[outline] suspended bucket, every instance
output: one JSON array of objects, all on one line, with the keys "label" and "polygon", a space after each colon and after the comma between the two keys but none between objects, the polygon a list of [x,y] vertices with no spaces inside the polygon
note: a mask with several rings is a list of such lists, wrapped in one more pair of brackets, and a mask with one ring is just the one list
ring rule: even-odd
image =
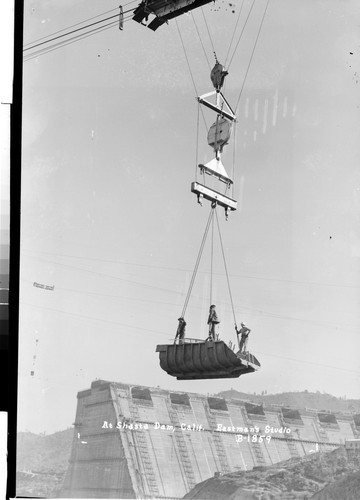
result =
[{"label": "suspended bucket", "polygon": [[257,359],[251,353],[235,353],[222,341],[206,341],[194,339],[186,339],[180,344],[174,344],[158,345],[155,352],[159,352],[160,365],[162,369],[179,380],[209,379],[222,378],[236,378],[247,373],[251,373],[259,369],[261,365]]}]

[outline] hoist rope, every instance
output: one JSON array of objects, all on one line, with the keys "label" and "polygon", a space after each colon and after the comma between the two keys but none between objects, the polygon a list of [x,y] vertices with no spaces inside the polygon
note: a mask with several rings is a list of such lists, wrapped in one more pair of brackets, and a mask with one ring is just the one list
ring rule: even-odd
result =
[{"label": "hoist rope", "polygon": [[[212,225],[211,244],[211,252],[210,271],[210,297],[209,295],[210,302],[210,306],[212,303],[212,295],[213,275],[213,265],[214,245],[214,217],[212,217],[212,222],[211,227]],[[213,214],[216,210],[216,204],[213,209],[213,206],[212,208],[212,212]]]},{"label": "hoist rope", "polygon": [[234,126],[233,153],[233,160],[232,179],[233,181],[231,193],[232,193],[232,197],[234,198],[234,194],[235,178],[236,168],[235,170],[236,154],[236,138],[237,140],[236,133],[237,129],[236,126],[237,124],[235,120],[233,127]]},{"label": "hoist rope", "polygon": [[237,325],[233,301],[230,284],[228,272],[227,268],[225,254],[222,239],[219,222],[217,213],[215,211],[217,225],[219,236],[221,247],[223,259],[225,270],[228,287],[230,298],[233,315],[235,327]]},{"label": "hoist rope", "polygon": [[200,33],[196,22],[193,13],[191,13],[191,16],[193,20],[198,36],[199,40],[201,45],[207,62],[210,70],[211,70],[211,67],[210,62],[205,49]]},{"label": "hoist rope", "polygon": [[243,91],[246,80],[250,67],[254,54],[260,34],[263,24],[270,0],[267,0],[266,6],[264,11],[260,25],[254,45],[246,72],[240,92],[235,107],[235,114]]},{"label": "hoist rope", "polygon": [[195,181],[197,181],[198,175],[198,159],[199,141],[199,125],[200,107],[200,103],[198,103],[197,112],[197,124],[196,143],[196,155],[195,162]]},{"label": "hoist rope", "polygon": [[213,214],[214,210],[212,207],[209,216],[204,233],[201,243],[199,251],[194,268],[189,287],[186,297],[183,309],[180,317],[184,317],[187,307],[188,303],[194,283],[198,269],[201,258],[205,244],[211,222],[213,218]]},{"label": "hoist rope", "polygon": [[213,52],[217,63],[217,58],[215,48],[213,42],[208,25],[204,12],[202,7],[201,6],[201,10],[205,24],[206,26],[210,41],[213,51]]},{"label": "hoist rope", "polygon": [[[197,89],[193,75],[188,57],[181,33],[179,28],[177,19],[175,19],[177,29],[181,42],[183,50],[187,64],[191,78],[194,88],[196,96],[200,95],[199,94],[197,90]],[[201,108],[201,111],[205,126],[207,129],[207,124],[205,118],[203,110]]]},{"label": "hoist rope", "polygon": [[204,248],[211,224],[212,229],[211,244],[211,255],[210,278],[210,304],[212,304],[213,270],[213,258],[214,250],[213,252],[214,240],[214,211],[216,216],[216,220],[220,243],[224,265],[229,294],[235,327],[237,325],[235,312],[232,295],[229,277],[224,249],[220,227],[215,205],[211,207],[211,209],[203,236],[198,254],[189,286],[182,312],[180,317],[184,317],[188,304],[195,280]]},{"label": "hoist rope", "polygon": [[243,27],[238,40],[235,47],[231,58],[228,65],[227,69],[229,69],[236,52],[246,26],[251,13],[255,3],[255,0],[253,0],[252,4],[249,11]]},{"label": "hoist rope", "polygon": [[175,19],[177,29],[181,42],[183,50],[187,64],[192,82],[193,84],[196,95],[198,95],[198,93],[193,75],[189,61],[185,47],[181,33],[179,27],[177,19]]},{"label": "hoist rope", "polygon": [[226,68],[226,65],[230,51],[235,35],[240,18],[242,12],[244,1],[245,0],[242,0],[242,1],[239,14],[234,28],[231,40],[229,46],[224,65]]}]

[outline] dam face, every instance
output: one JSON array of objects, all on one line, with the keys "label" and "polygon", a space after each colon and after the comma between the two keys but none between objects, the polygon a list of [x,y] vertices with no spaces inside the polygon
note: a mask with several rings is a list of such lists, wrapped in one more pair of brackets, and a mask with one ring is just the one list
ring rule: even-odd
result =
[{"label": "dam face", "polygon": [[271,464],[317,451],[329,451],[360,435],[360,420],[358,415],[321,412],[311,409],[300,410],[276,405],[264,406],[235,399],[226,399],[198,394],[177,392],[154,388],[97,380],[92,383],[90,389],[79,392],[73,441],[68,471],[65,478],[61,496],[76,498],[151,498],[160,499],[181,498],[197,484],[212,476]]}]

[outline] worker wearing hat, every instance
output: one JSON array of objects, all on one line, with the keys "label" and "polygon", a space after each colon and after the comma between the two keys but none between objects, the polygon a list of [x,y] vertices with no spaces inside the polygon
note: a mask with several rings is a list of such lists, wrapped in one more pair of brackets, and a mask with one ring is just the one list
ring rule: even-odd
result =
[{"label": "worker wearing hat", "polygon": [[235,328],[237,335],[241,335],[240,343],[239,341],[239,337],[238,337],[239,347],[239,352],[246,352],[247,348],[248,337],[251,330],[245,326],[245,325],[242,321],[241,324],[241,328],[237,330],[237,326],[235,324]]},{"label": "worker wearing hat", "polygon": [[215,305],[211,305],[210,307],[208,320],[209,330],[209,335],[208,339],[214,341],[215,341],[215,326],[220,323],[220,321],[217,315],[216,311],[216,307]]},{"label": "worker wearing hat", "polygon": [[178,343],[181,344],[184,342],[185,333],[185,329],[186,323],[183,317],[179,317],[181,318],[178,318],[179,323],[176,334],[174,342],[175,343],[178,338]]}]

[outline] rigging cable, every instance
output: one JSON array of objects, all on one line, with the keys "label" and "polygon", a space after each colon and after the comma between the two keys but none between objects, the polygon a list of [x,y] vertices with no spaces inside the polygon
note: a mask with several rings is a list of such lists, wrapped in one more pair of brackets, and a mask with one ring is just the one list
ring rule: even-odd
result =
[{"label": "rigging cable", "polygon": [[234,320],[235,326],[237,325],[233,301],[230,284],[228,272],[226,262],[224,249],[221,235],[219,222],[217,213],[215,212],[219,236],[221,247],[223,259],[225,270],[228,287],[230,298],[231,304]]},{"label": "rigging cable", "polygon": [[[212,303],[212,298],[213,278],[213,265],[214,245],[214,217],[212,217],[212,225],[211,244],[211,251],[210,270],[210,306]],[[212,207],[212,211],[216,213],[216,205],[215,203]]]},{"label": "rigging cable", "polygon": [[184,317],[189,300],[193,286],[196,276],[201,258],[205,244],[210,225],[211,222],[213,218],[213,213],[214,209],[212,207],[211,209],[203,237],[201,243],[199,251],[194,268],[193,272],[188,291],[186,297],[183,309],[180,317]]},{"label": "rigging cable", "polygon": [[227,68],[228,69],[229,69],[236,52],[239,44],[241,40],[242,36],[248,21],[253,8],[255,3],[255,0],[253,0],[253,2],[249,11],[243,27],[241,33],[240,32],[239,38],[235,47]]},{"label": "rigging cable", "polygon": [[229,46],[224,65],[226,68],[226,65],[231,47],[233,42],[236,30],[239,22],[243,7],[244,1],[245,0],[242,0],[242,1],[239,14],[237,19],[233,33]]},{"label": "rigging cable", "polygon": [[194,88],[196,95],[198,95],[198,93],[193,75],[189,61],[185,47],[181,34],[178,23],[177,19],[175,19],[177,30],[178,31],[182,46],[187,64],[190,74],[191,78]]},{"label": "rigging cable", "polygon": [[[316,325],[322,328],[333,329],[338,330],[342,327],[349,331],[358,332],[358,327],[352,324],[346,325],[342,324],[341,327],[337,324],[323,321],[316,321],[308,319],[281,315],[265,311],[261,309],[256,309],[243,305],[243,308],[248,310],[248,314],[256,313],[256,316],[267,317],[271,319],[278,319],[288,321],[289,319],[292,323],[297,322]],[[133,298],[116,295],[106,294],[99,292],[90,292],[86,290],[78,290],[71,288],[65,288],[56,286],[57,291],[62,291],[71,292],[79,294],[103,297],[130,300],[139,300],[145,302],[151,302],[159,304],[159,302],[147,299],[133,299]],[[130,284],[140,286],[144,288],[150,288],[156,290],[168,292],[174,294],[179,294],[172,289],[167,289],[153,286],[131,280],[125,280],[121,277],[100,273],[95,273],[98,275],[122,281],[125,281]],[[93,273],[93,271],[71,266],[74,270],[83,271],[90,273]],[[26,279],[21,278],[21,282],[24,283],[33,284],[34,280]],[[161,301],[160,303],[173,306],[177,305],[173,302],[165,302]],[[56,265],[63,265],[59,263],[45,260],[42,262],[50,262]]]},{"label": "rigging cable", "polygon": [[49,47],[45,47],[25,56],[24,59],[24,63],[30,60],[45,54],[66,46],[89,37],[107,30],[116,26],[117,26],[118,22],[114,21],[104,26],[98,27],[85,33],[79,34],[68,40],[64,40],[60,42],[54,44]]},{"label": "rigging cable", "polygon": [[[30,44],[38,42],[44,39],[62,32],[67,30],[76,26],[78,26],[88,21],[90,21],[104,15],[114,11],[119,10],[119,6],[118,8],[111,9],[95,16],[85,19],[82,21],[66,27],[66,28],[61,29],[50,34],[34,40],[31,42],[27,42],[24,46],[30,45]],[[138,0],[132,0],[123,5],[123,7],[124,7],[128,5],[137,1]],[[133,11],[133,9],[129,9],[127,12]]]},{"label": "rigging cable", "polygon": [[[76,259],[84,261],[89,261],[102,262],[116,264],[130,265],[154,269],[163,269],[173,271],[188,271],[188,269],[182,268],[141,264],[134,262],[122,261],[124,260],[103,259],[92,257],[86,257],[78,255],[62,254],[58,253],[26,249],[22,249],[22,254],[29,258],[48,263],[63,265],[65,264],[62,263],[46,260],[29,254],[35,253],[37,255],[41,255],[55,257]],[[344,284],[328,283],[283,279],[271,277],[259,276],[254,276],[243,274],[231,274],[235,278],[254,279],[261,280],[310,286],[310,285],[341,288],[356,289],[360,289],[360,287],[356,285]],[[81,269],[74,266],[75,269]],[[329,325],[333,325],[332,321]]]},{"label": "rigging cable", "polygon": [[[85,26],[84,27],[73,30],[58,36],[51,38],[48,40],[41,42],[38,43],[24,49],[23,52],[25,52],[32,49],[50,42],[77,32],[87,28],[101,23],[108,20],[119,17],[119,13],[115,15],[111,16],[95,22]],[[125,11],[124,13],[130,12],[131,8],[129,11]]]},{"label": "rigging cable", "polygon": [[197,131],[196,136],[197,134],[196,141],[196,155],[195,168],[195,181],[197,181],[198,177],[198,167],[199,141],[199,128],[200,122],[199,124],[200,112],[200,103],[198,103],[197,110]]},{"label": "rigging cable", "polygon": [[[104,12],[102,13],[74,24],[67,27],[54,32],[50,34],[37,39],[32,41],[33,42],[28,42],[23,46],[25,47],[27,46],[45,39],[58,34],[72,28],[80,25],[84,23],[92,20],[119,9],[115,8]],[[128,2],[131,3],[133,2]]]},{"label": "rigging cable", "polygon": [[206,59],[210,70],[211,70],[211,66],[205,49],[200,33],[194,16],[192,12],[191,11],[191,16],[193,20],[198,36],[204,53]]},{"label": "rigging cable", "polygon": [[[179,27],[177,19],[175,19],[177,29],[181,42],[183,50],[192,81],[194,88],[196,96],[200,95],[199,94],[197,90],[195,82],[191,68],[189,60],[187,54],[185,46]],[[206,128],[207,128],[207,124],[205,118],[202,108],[200,108],[204,123]]]},{"label": "rigging cable", "polygon": [[237,123],[235,120],[233,125],[234,129],[233,150],[232,169],[232,179],[233,181],[231,189],[231,194],[234,199],[235,174],[236,172],[235,166],[236,158],[236,137],[237,127]]},{"label": "rigging cable", "polygon": [[217,62],[217,58],[214,45],[213,42],[208,25],[204,12],[202,7],[201,6],[201,10],[205,24],[206,26],[210,41],[212,47],[216,62]]},{"label": "rigging cable", "polygon": [[[96,24],[101,23],[105,21],[114,17],[120,17],[120,13],[115,16],[112,16],[108,18],[103,19],[97,23],[93,23],[85,26],[77,30],[72,31],[55,38],[47,40],[40,44],[36,44],[23,50],[23,52],[34,48],[41,45],[45,45],[44,47],[33,53],[25,54],[24,61],[27,61],[45,54],[52,51],[88,37],[110,28],[118,25],[118,20],[114,21],[102,26],[98,27],[86,32],[64,40],[55,44],[53,44],[48,47],[45,44],[71,34],[72,33],[88,28]],[[133,14],[129,14],[124,20],[124,22],[131,20]],[[130,13],[134,10],[130,9],[124,13]],[[45,37],[38,39],[41,40],[47,37]],[[58,32],[64,31],[63,29]]]},{"label": "rigging cable", "polygon": [[241,89],[235,107],[235,114],[237,109],[242,93],[246,80],[250,67],[254,54],[260,34],[263,24],[270,0],[267,0],[266,6],[264,11],[260,25],[254,45],[249,62],[245,75]]}]

